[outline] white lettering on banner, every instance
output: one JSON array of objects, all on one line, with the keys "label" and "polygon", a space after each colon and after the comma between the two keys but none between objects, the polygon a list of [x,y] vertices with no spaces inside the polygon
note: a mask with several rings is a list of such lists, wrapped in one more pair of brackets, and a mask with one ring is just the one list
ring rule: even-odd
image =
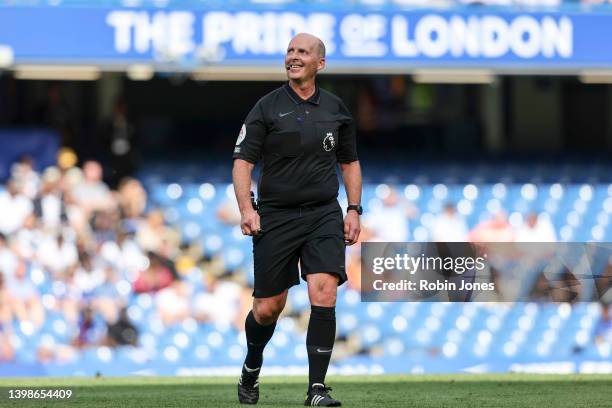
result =
[{"label": "white lettering on banner", "polygon": [[542,38],[542,52],[544,56],[549,58],[553,57],[556,51],[560,57],[569,58],[573,55],[573,25],[570,19],[566,17],[560,18],[558,23],[551,17],[543,17],[542,22],[543,35]]},{"label": "white lettering on banner", "polygon": [[127,53],[131,47],[131,28],[133,24],[134,13],[129,11],[113,11],[107,15],[106,23],[114,28],[114,42],[115,50],[120,53]]},{"label": "white lettering on banner", "polygon": [[114,43],[116,52],[127,53],[133,48],[138,53],[143,54],[148,53],[151,49],[155,51],[156,55],[166,58],[176,58],[194,51],[195,47],[193,26],[195,21],[195,16],[190,12],[181,11],[167,12],[156,12],[151,16],[149,12],[115,11],[108,14],[106,21],[115,29]]},{"label": "white lettering on banner", "polygon": [[509,21],[497,16],[470,17],[466,19],[460,16],[451,16],[449,20],[439,15],[430,14],[416,20],[414,30],[414,40],[410,34],[410,23],[407,17],[400,15],[393,16],[391,23],[391,50],[396,57],[417,57],[421,55],[430,58],[438,58],[450,55],[456,57],[468,56],[473,57],[498,58],[506,54],[511,53],[523,59],[533,58],[539,55],[549,58],[555,57],[570,58],[573,52],[573,28],[571,20],[565,16],[556,20],[551,17],[545,17],[540,21],[534,17],[526,15],[519,16]]},{"label": "white lettering on banner", "polygon": [[326,45],[328,55],[333,55],[339,46],[344,58],[482,58],[491,59],[512,56],[522,59],[543,58],[571,58],[573,54],[573,22],[567,17],[516,15],[507,20],[495,15],[463,15],[427,14],[417,18],[408,13],[388,16],[381,14],[346,14],[339,21],[333,13],[318,13],[302,14],[295,12],[231,12],[215,11],[202,14],[202,31],[195,34],[196,15],[189,11],[156,12],[125,10],[114,10],[107,15],[106,22],[113,30],[115,51],[121,54],[132,52],[139,54],[153,53],[156,59],[171,60],[196,53],[200,50],[211,50],[220,55],[234,54],[239,56],[248,55],[273,56],[283,55],[291,38],[299,32],[310,32],[320,37]]},{"label": "white lettering on banner", "polygon": [[231,14],[226,12],[209,12],[204,15],[203,20],[203,35],[204,41],[203,48],[208,49],[217,49],[222,44],[231,40],[234,32],[233,19]]},{"label": "white lettering on banner", "polygon": [[481,44],[482,48],[481,52],[483,57],[490,58],[497,58],[507,53],[509,47],[508,40],[508,26],[505,20],[496,16],[484,16],[481,21]]},{"label": "white lettering on banner", "polygon": [[478,57],[479,51],[480,37],[478,27],[478,19],[474,17],[469,17],[467,20],[458,16],[452,16],[450,19],[450,37],[454,39],[454,40],[450,42],[450,52],[455,57],[463,55],[464,53],[471,57]]},{"label": "white lettering on banner", "polygon": [[343,43],[342,51],[345,56],[352,57],[384,57],[387,53],[387,45],[383,42],[386,32],[387,19],[383,16],[374,14],[364,16],[357,14],[349,14],[342,19],[340,26],[340,33]]},{"label": "white lettering on banner", "polygon": [[300,32],[305,31],[305,19],[299,14],[295,13],[285,12],[280,15],[278,19],[278,23],[275,20],[274,25],[278,24],[277,35],[278,43],[275,48],[280,52],[284,54],[287,46],[293,36]]},{"label": "white lettering on banner", "polygon": [[512,27],[510,31],[511,36],[510,41],[513,45],[513,50],[516,55],[522,58],[533,58],[538,54],[541,48],[541,28],[538,21],[528,16],[519,16],[512,23]]},{"label": "white lettering on banner", "polygon": [[443,17],[435,15],[431,15],[423,18],[417,25],[415,29],[415,37],[417,44],[419,44],[424,55],[431,58],[436,58],[441,56],[448,52],[449,36],[449,28],[448,23]]},{"label": "white lettering on banner", "polygon": [[262,36],[266,34],[263,29],[263,25],[260,22],[260,17],[257,13],[247,12],[241,12],[236,15],[235,20],[233,24],[237,29],[234,34],[232,46],[235,52],[239,54],[243,54],[249,52],[255,54],[262,54]]},{"label": "white lettering on banner", "polygon": [[395,55],[399,57],[413,57],[418,55],[418,50],[416,44],[409,39],[407,34],[409,30],[409,24],[407,19],[402,16],[394,16],[392,20],[392,38],[391,36],[392,49]]},{"label": "white lettering on banner", "polygon": [[231,47],[235,53],[240,55],[250,53],[257,55],[269,55],[284,54],[288,43],[295,34],[302,32],[310,32],[322,39],[326,46],[328,55],[333,54],[335,50],[334,37],[335,17],[328,13],[312,13],[306,16],[292,12],[275,13],[269,12],[265,13],[243,12],[234,13],[220,12],[211,12],[204,15],[203,20],[203,47],[209,49],[213,49],[231,44]]},{"label": "white lettering on banner", "polygon": [[151,20],[148,12],[140,12],[135,14],[134,15],[134,47],[137,52],[142,54],[148,52],[151,48],[151,44],[153,44],[153,48],[156,49],[160,48],[163,44],[165,40],[167,23],[165,13],[157,13]]},{"label": "white lettering on banner", "polygon": [[187,54],[195,50],[194,33],[194,27],[195,17],[193,13],[189,12],[173,12],[169,14],[168,29],[169,35],[168,42],[166,45],[168,50],[172,56],[179,56]]}]

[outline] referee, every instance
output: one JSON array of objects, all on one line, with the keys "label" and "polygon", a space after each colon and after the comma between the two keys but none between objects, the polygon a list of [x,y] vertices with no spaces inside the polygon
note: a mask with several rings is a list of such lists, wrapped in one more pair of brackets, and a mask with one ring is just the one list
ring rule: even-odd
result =
[{"label": "referee", "polygon": [[[307,282],[311,311],[306,340],[309,365],[309,382],[305,406],[341,406],[340,402],[329,395],[330,388],[325,385],[325,378],[333,347],[336,329],[335,308],[337,287],[346,281],[345,260],[345,245],[352,245],[357,241],[360,231],[361,170],[357,156],[354,120],[342,101],[336,96],[318,87],[315,80],[317,73],[325,67],[325,47],[322,41],[313,35],[303,33],[296,36],[289,43],[285,58],[288,82],[260,99],[251,110],[241,128],[233,154],[233,183],[241,214],[241,227],[243,234],[253,236],[254,266],[254,302],[245,324],[248,349],[238,386],[238,396],[241,403],[256,404],[259,397],[258,379],[263,360],[263,350],[273,334],[277,320],[286,303],[289,288],[300,283],[300,275]],[[336,168],[339,162],[349,204],[345,218],[337,200],[339,186]],[[251,173],[258,160],[262,165],[258,187],[258,206],[254,207],[250,193]]]}]

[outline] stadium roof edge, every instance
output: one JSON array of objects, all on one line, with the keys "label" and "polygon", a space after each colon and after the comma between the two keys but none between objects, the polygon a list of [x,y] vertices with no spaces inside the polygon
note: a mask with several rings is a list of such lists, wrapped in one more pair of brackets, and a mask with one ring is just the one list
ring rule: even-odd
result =
[{"label": "stadium roof edge", "polygon": [[[42,64],[30,63],[5,67],[5,71],[12,72],[16,79],[54,80],[96,80],[104,73],[126,73],[131,80],[150,80],[155,73],[168,76],[177,75],[189,75],[193,80],[220,81],[282,81],[287,77],[281,66],[208,66],[187,70],[174,67],[159,66],[137,63],[128,65],[80,64]],[[422,82],[490,83],[495,76],[553,75],[558,76],[579,76],[584,83],[612,82],[612,70],[603,68],[586,69],[582,67],[555,69],[534,66],[528,69],[524,68],[456,67],[451,68],[407,66],[403,65],[371,66],[364,65],[360,67],[347,67],[339,66],[326,68],[322,75],[326,76],[339,75],[411,75]]]}]

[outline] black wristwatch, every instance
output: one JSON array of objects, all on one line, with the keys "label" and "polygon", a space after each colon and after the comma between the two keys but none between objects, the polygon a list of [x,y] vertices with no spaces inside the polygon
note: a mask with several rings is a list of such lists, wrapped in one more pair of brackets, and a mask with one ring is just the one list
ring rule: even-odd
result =
[{"label": "black wristwatch", "polygon": [[354,210],[360,215],[362,215],[363,211],[363,209],[361,205],[348,205],[347,210],[347,214],[349,210]]}]

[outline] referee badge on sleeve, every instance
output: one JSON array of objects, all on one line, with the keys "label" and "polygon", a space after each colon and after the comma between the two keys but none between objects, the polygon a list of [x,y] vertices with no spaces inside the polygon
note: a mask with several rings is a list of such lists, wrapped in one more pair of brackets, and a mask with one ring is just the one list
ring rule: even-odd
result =
[{"label": "referee badge on sleeve", "polygon": [[243,124],[240,131],[236,142],[236,146],[240,145],[244,140],[246,137],[246,126],[247,125]]}]

